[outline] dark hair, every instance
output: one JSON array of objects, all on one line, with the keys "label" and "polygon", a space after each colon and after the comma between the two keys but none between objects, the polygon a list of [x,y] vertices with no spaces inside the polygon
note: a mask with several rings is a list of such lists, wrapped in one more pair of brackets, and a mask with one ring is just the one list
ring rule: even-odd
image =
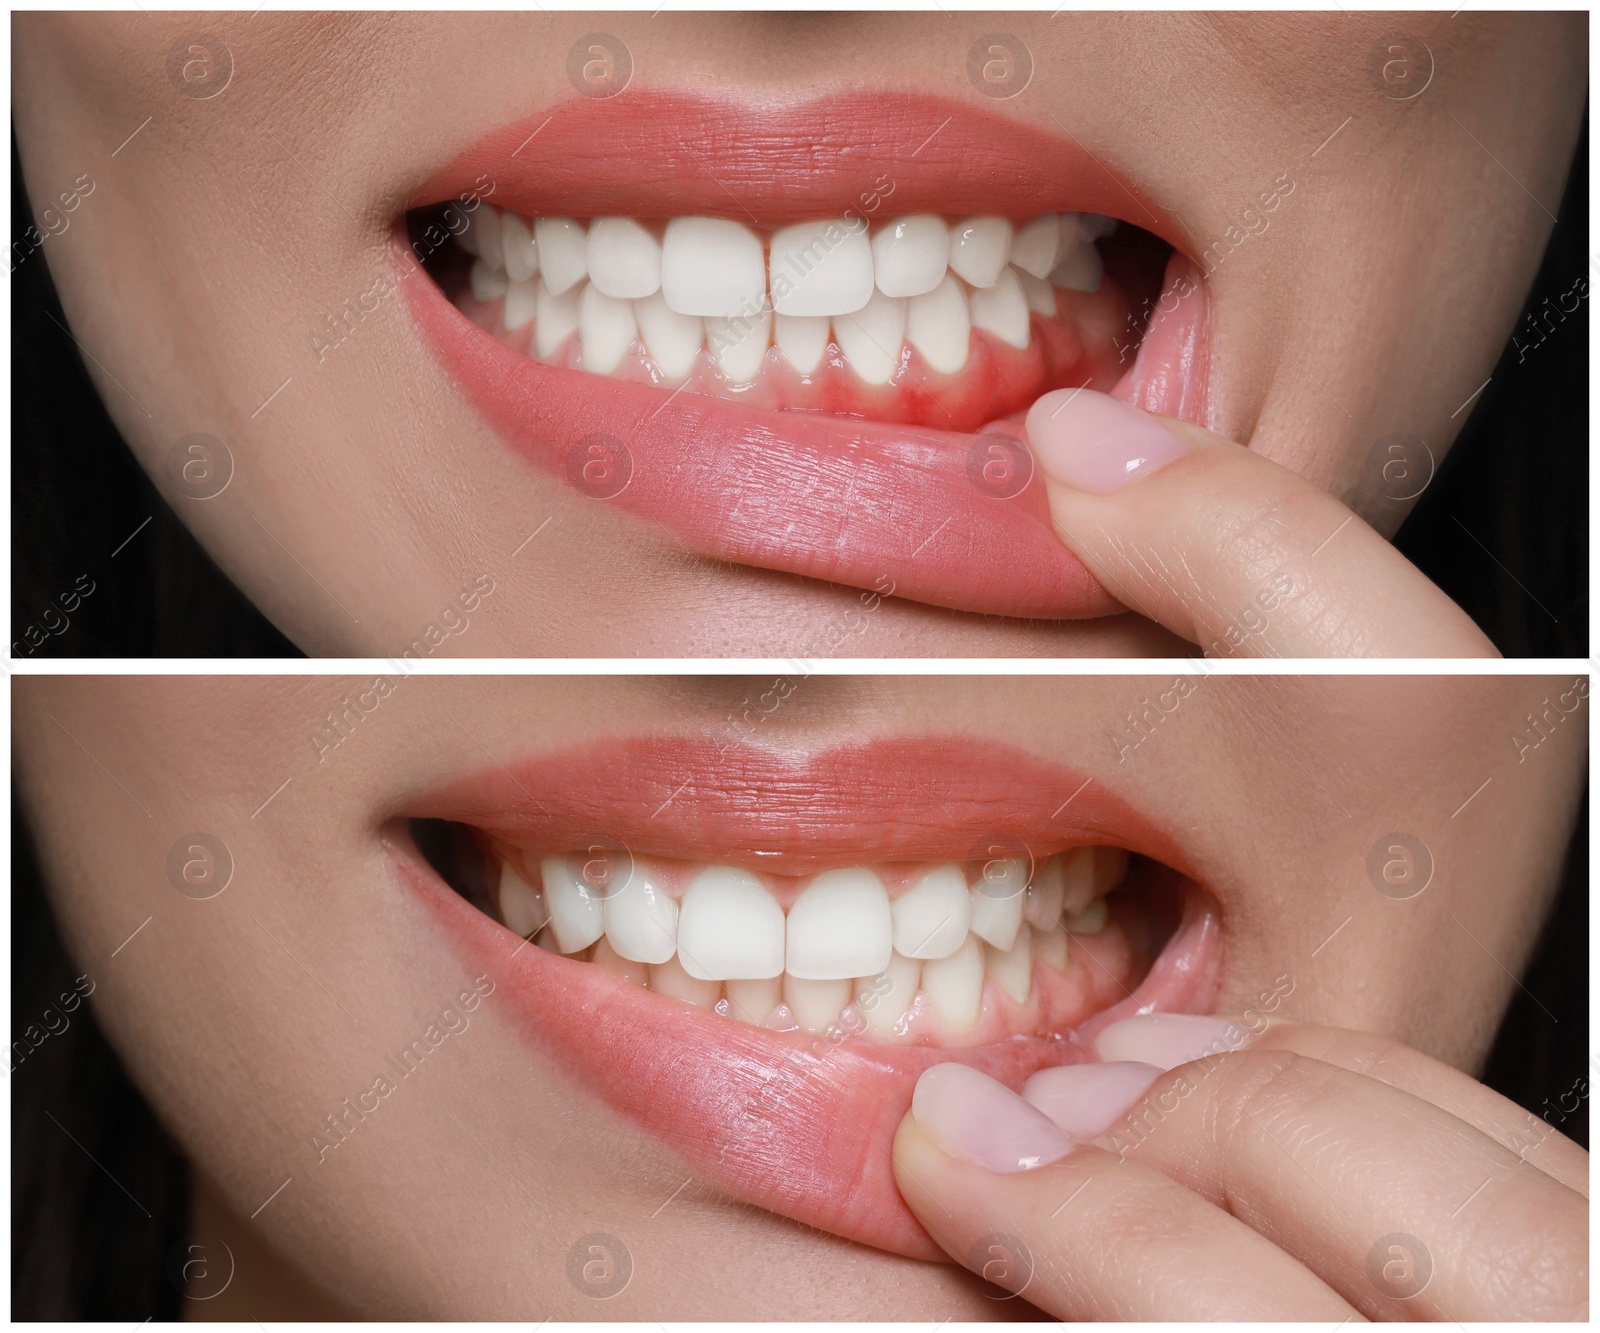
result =
[{"label": "dark hair", "polygon": [[[46,246],[17,265],[13,277],[13,633],[17,656],[290,656],[298,651],[227,580],[171,511],[134,461],[100,402],[71,338],[45,264]],[[1397,547],[1474,618],[1503,653],[1513,656],[1587,655],[1587,305],[1582,299],[1570,315],[1560,304],[1588,279],[1587,118],[1558,219],[1523,319],[1450,454],[1397,537]],[[32,222],[13,140],[13,234],[21,237]],[[97,589],[58,633],[64,601],[82,575]],[[44,639],[30,654],[25,635]]]}]

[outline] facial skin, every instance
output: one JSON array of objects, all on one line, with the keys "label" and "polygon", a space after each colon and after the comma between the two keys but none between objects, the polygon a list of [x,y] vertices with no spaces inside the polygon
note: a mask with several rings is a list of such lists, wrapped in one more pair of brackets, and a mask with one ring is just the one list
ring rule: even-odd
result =
[{"label": "facial skin", "polygon": [[[564,59],[577,38],[599,27],[628,45],[638,86],[758,98],[817,96],[856,86],[941,93],[1073,138],[1127,174],[1176,217],[1198,256],[1284,171],[1297,187],[1266,230],[1237,246],[1211,275],[1211,428],[1297,470],[1392,535],[1408,507],[1380,495],[1368,450],[1389,432],[1419,435],[1439,458],[1465,418],[1457,409],[1491,372],[1543,251],[1577,131],[1586,73],[1581,15],[1012,15],[976,22],[898,15],[230,15],[209,25],[234,59],[233,80],[212,99],[182,97],[167,79],[168,54],[197,24],[188,15],[26,14],[15,21],[14,109],[24,174],[36,210],[89,172],[96,187],[43,248],[92,376],[137,457],[221,566],[308,653],[375,656],[404,650],[480,575],[496,590],[436,651],[476,655],[801,654],[856,604],[857,590],[697,557],[655,526],[581,495],[511,455],[441,370],[401,301],[386,302],[319,363],[310,336],[385,269],[384,246],[412,191],[484,133],[572,97]],[[1176,640],[1134,617],[1050,627],[926,608],[896,598],[873,617],[852,653],[978,655],[1169,652]],[[964,77],[967,48],[995,26],[1026,42],[1036,67],[1027,91],[1004,103],[976,95]],[[194,431],[223,438],[237,470],[216,499],[189,499],[168,469],[173,442]],[[1368,73],[1374,47],[1396,31],[1423,38],[1435,64],[1431,83],[1409,101],[1383,95]],[[596,143],[597,158],[625,161],[625,144]]]},{"label": "facial skin", "polygon": [[[642,734],[724,736],[769,680],[452,678],[394,678],[390,694],[322,758],[312,738],[330,710],[371,681],[336,678],[29,678],[16,681],[13,722],[20,788],[64,933],[110,1039],[203,1180],[196,1220],[227,1238],[241,1269],[232,1314],[498,1318],[593,1317],[598,1309],[566,1280],[565,1257],[577,1238],[596,1231],[623,1239],[634,1259],[633,1281],[599,1311],[612,1318],[977,1318],[994,1312],[961,1270],[872,1251],[726,1198],[700,1184],[668,1150],[568,1081],[521,1033],[502,987],[323,1162],[310,1135],[474,981],[470,968],[395,868],[381,832],[389,818],[450,778],[583,742]],[[1258,678],[1207,676],[1135,746],[1124,719],[1174,685],[1167,678],[802,679],[749,744],[812,748],[860,738],[954,733],[1004,743],[1080,769],[1174,835],[1221,910],[1224,962],[1215,1013],[1237,1013],[1291,979],[1278,1017],[1385,1034],[1470,1072],[1479,1066],[1545,913],[1572,827],[1587,731],[1586,709],[1568,678]],[[223,840],[236,868],[221,894],[201,901],[173,891],[168,850],[197,830]],[[1421,838],[1435,861],[1429,888],[1403,901],[1375,892],[1368,851],[1398,832]],[[1547,740],[1526,727],[1551,701]]]}]

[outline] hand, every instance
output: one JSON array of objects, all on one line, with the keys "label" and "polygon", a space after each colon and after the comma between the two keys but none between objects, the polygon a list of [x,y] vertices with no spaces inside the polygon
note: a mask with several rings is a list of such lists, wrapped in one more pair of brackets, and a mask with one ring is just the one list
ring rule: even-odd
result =
[{"label": "hand", "polygon": [[1059,1318],[1135,1320],[1587,1319],[1587,1154],[1553,1128],[1460,1072],[1385,1038],[1323,1027],[1274,1025],[1255,1039],[1239,1022],[1199,1016],[1152,1015],[1114,1022],[1095,1039],[1103,1063],[1060,1066],[1035,1074],[1021,1097],[968,1066],[941,1064],[924,1072],[893,1148],[901,1195],[931,1235],[952,1257]]},{"label": "hand", "polygon": [[1197,426],[1148,414],[1104,394],[1082,389],[1053,391],[1036,402],[1026,417],[1025,434],[1044,474],[1053,525],[1058,535],[1118,601],[1198,645],[1207,656],[1386,657],[1485,657],[1498,653],[1469,617],[1368,525],[1333,497],[1286,468]]}]

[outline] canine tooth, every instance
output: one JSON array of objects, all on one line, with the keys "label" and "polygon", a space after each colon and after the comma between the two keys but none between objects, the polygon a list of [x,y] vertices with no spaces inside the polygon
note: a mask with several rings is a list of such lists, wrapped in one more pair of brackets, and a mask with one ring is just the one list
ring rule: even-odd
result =
[{"label": "canine tooth", "polygon": [[777,230],[770,239],[769,282],[775,312],[794,316],[831,316],[849,314],[861,310],[873,293],[873,252],[865,224],[837,219],[796,225]]},{"label": "canine tooth", "polygon": [[767,276],[760,239],[746,226],[731,220],[702,217],[674,217],[665,228],[661,267],[662,290],[668,305],[677,313],[725,318],[763,309]]},{"label": "canine tooth", "polygon": [[968,893],[971,906],[970,932],[999,949],[1012,949],[1022,922],[1029,868],[1028,861],[1014,859],[990,860],[984,865],[981,877]]},{"label": "canine tooth", "polygon": [[735,1018],[758,1026],[763,1024],[782,1000],[782,978],[775,977],[766,979],[730,980],[723,985]]},{"label": "canine tooth", "polygon": [[684,895],[680,905],[678,931],[678,953],[685,970],[693,977],[718,981],[776,978],[784,969],[785,925],[783,909],[753,874],[733,868],[713,866],[701,872]]},{"label": "canine tooth", "polygon": [[1091,240],[1082,240],[1067,250],[1048,279],[1053,287],[1090,293],[1097,291],[1103,278],[1103,265],[1100,254]]},{"label": "canine tooth", "polygon": [[1062,229],[1057,215],[1046,214],[1029,223],[1017,231],[1013,239],[1009,263],[1036,278],[1045,279],[1054,268],[1059,259],[1062,241]]},{"label": "canine tooth", "polygon": [[501,241],[502,225],[502,216],[498,209],[480,202],[469,228],[474,235],[475,247],[473,252],[493,268],[504,269],[504,259]]},{"label": "canine tooth", "polygon": [[580,344],[584,370],[608,375],[617,368],[636,338],[637,325],[631,301],[616,299],[601,293],[592,281],[583,288],[579,316]]},{"label": "canine tooth", "polygon": [[970,297],[970,310],[973,326],[988,331],[1015,348],[1024,349],[1029,345],[1031,324],[1029,307],[1016,271],[1008,266],[992,286],[974,290]]},{"label": "canine tooth", "polygon": [[956,278],[947,275],[933,291],[910,299],[907,304],[906,338],[934,371],[947,374],[959,372],[966,365],[969,354],[971,321],[967,296]]},{"label": "canine tooth", "polygon": [[[453,233],[457,244],[468,254],[474,257],[481,257],[480,235],[475,224],[474,213],[466,213],[463,209],[466,225],[458,232]],[[473,212],[481,215],[482,209],[488,206],[480,204],[479,208]]]},{"label": "canine tooth", "polygon": [[544,282],[553,294],[560,295],[569,290],[586,276],[586,233],[582,224],[569,217],[540,217],[535,220],[535,239]]},{"label": "canine tooth", "polygon": [[897,953],[911,959],[930,959],[947,957],[960,948],[968,933],[971,911],[971,904],[964,874],[958,865],[941,865],[928,872],[907,892],[892,901],[890,907],[893,930],[893,944]]},{"label": "canine tooth", "polygon": [[895,952],[884,970],[876,976],[857,979],[853,989],[853,1001],[862,1014],[868,1030],[878,1036],[893,1035],[899,1023],[912,1006],[919,986],[923,965],[921,961]]},{"label": "canine tooth", "polygon": [[1018,933],[1014,947],[1009,950],[999,950],[990,945],[985,947],[986,975],[998,985],[1002,991],[1019,1004],[1026,1003],[1032,988],[1033,952],[1031,931],[1024,929]]},{"label": "canine tooth", "polygon": [[636,861],[627,879],[611,887],[604,900],[603,915],[605,934],[611,948],[624,959],[646,964],[662,964],[677,951],[678,904],[655,883],[643,865]]},{"label": "canine tooth", "polygon": [[480,259],[474,261],[470,273],[471,288],[475,298],[480,301],[488,301],[505,295],[509,286],[505,273],[499,269],[490,266],[487,261]]},{"label": "canine tooth", "polygon": [[829,339],[829,320],[825,317],[796,316],[779,313],[774,316],[774,340],[777,347],[795,370],[802,374],[810,374],[816,370],[824,358]]},{"label": "canine tooth", "polygon": [[1046,281],[1019,269],[1013,269],[1020,283],[1029,309],[1047,317],[1055,317],[1058,312],[1058,301],[1053,287]]},{"label": "canine tooth", "polygon": [[539,891],[527,883],[510,861],[502,861],[499,885],[499,904],[501,919],[508,929],[525,938],[530,937],[544,926],[548,920],[543,898]]},{"label": "canine tooth", "polygon": [[575,953],[595,942],[603,932],[603,904],[601,896],[575,874],[564,857],[546,857],[541,863],[543,890],[552,928],[561,952],[565,954]]},{"label": "canine tooth", "polygon": [[975,1026],[981,1014],[984,973],[983,944],[970,935],[957,952],[944,959],[924,961],[920,988],[946,1025],[956,1030],[964,1030]]},{"label": "canine tooth", "polygon": [[538,283],[536,304],[535,344],[539,358],[549,361],[571,335],[578,330],[580,313],[580,291],[569,290],[557,295],[552,293],[541,277]]},{"label": "canine tooth", "polygon": [[1097,896],[1102,896],[1118,885],[1127,873],[1129,857],[1125,848],[1101,844],[1094,849],[1094,888]]},{"label": "canine tooth", "polygon": [[888,965],[892,948],[891,910],[887,893],[877,875],[864,867],[829,871],[815,877],[793,903],[787,915],[786,973],[796,979],[814,981],[846,981],[861,975],[875,975]]},{"label": "canine tooth", "polygon": [[754,379],[762,368],[771,339],[772,313],[765,308],[752,315],[727,318],[708,317],[705,321],[707,341],[712,357],[725,377],[734,383],[746,383]]},{"label": "canine tooth", "polygon": [[1064,925],[1058,923],[1047,930],[1035,933],[1034,944],[1035,956],[1042,962],[1063,973],[1067,970],[1069,951],[1068,935]]},{"label": "canine tooth", "polygon": [[509,331],[520,328],[529,323],[536,316],[538,283],[534,280],[511,283],[506,293],[502,319],[505,328]]},{"label": "canine tooth", "polygon": [[1006,219],[995,217],[969,218],[950,230],[949,266],[972,286],[978,288],[989,287],[998,281],[1008,262],[1012,238],[1012,224]]},{"label": "canine tooth", "polygon": [[836,1024],[844,1008],[851,1001],[851,983],[849,979],[825,980],[809,980],[785,974],[783,981],[784,1001],[801,1029],[808,1032],[824,1032]]},{"label": "canine tooth", "polygon": [[1096,899],[1079,915],[1069,915],[1064,918],[1065,929],[1071,934],[1082,935],[1094,935],[1100,933],[1106,925],[1108,913],[1104,899]]},{"label": "canine tooth", "polygon": [[1062,913],[1066,886],[1061,856],[1052,856],[1037,873],[1027,890],[1025,914],[1028,923],[1040,930],[1047,930],[1059,921]]},{"label": "canine tooth", "polygon": [[1083,846],[1061,855],[1062,875],[1064,888],[1063,909],[1067,914],[1080,914],[1096,896],[1095,878],[1096,850],[1093,846]]},{"label": "canine tooth", "polygon": [[536,242],[532,231],[524,220],[516,214],[507,212],[502,215],[500,240],[503,253],[503,265],[511,283],[526,282],[538,273],[538,255]]},{"label": "canine tooth", "polygon": [[614,973],[633,984],[645,986],[648,981],[650,969],[646,964],[626,958],[612,946],[607,938],[603,937],[596,943],[591,962]]},{"label": "canine tooth", "polygon": [[850,367],[867,384],[884,384],[888,382],[899,366],[907,318],[907,303],[906,299],[888,297],[874,290],[866,305],[855,313],[836,316],[833,320],[834,334]]},{"label": "canine tooth", "polygon": [[674,957],[667,962],[649,967],[649,988],[654,991],[705,1010],[711,1010],[718,1000],[721,988],[716,981],[694,977],[687,971],[678,957]]},{"label": "canine tooth", "polygon": [[683,380],[691,372],[704,342],[704,323],[700,317],[678,314],[668,306],[661,292],[657,292],[636,302],[634,308],[640,334],[648,355],[660,373],[669,380]]},{"label": "canine tooth", "polygon": [[893,220],[873,237],[872,246],[876,285],[885,296],[907,298],[932,292],[944,278],[950,255],[949,227],[937,215],[916,215]]},{"label": "canine tooth", "polygon": [[661,284],[661,244],[633,218],[608,217],[594,220],[589,227],[586,248],[586,262],[590,281],[606,295],[619,300],[642,299],[658,291]]}]

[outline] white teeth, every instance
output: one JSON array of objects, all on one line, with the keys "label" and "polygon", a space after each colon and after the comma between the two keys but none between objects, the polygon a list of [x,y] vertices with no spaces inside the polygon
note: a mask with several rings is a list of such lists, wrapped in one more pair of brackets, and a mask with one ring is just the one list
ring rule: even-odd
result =
[{"label": "white teeth", "polygon": [[779,313],[774,316],[774,343],[794,369],[801,374],[812,374],[820,365],[825,355],[829,339],[829,321],[827,317],[796,316]]},{"label": "white teeth", "polygon": [[662,258],[662,289],[668,305],[678,313],[726,318],[761,310],[765,305],[767,277],[761,240],[749,228],[730,220],[700,217],[675,217],[666,225]]},{"label": "white teeth", "polygon": [[840,347],[851,367],[862,380],[870,384],[886,384],[898,368],[907,319],[907,303],[905,299],[888,297],[874,290],[866,305],[856,313],[837,316],[833,319],[833,329]]},{"label": "white teeth", "polygon": [[815,877],[792,905],[787,916],[786,971],[790,977],[813,981],[847,981],[858,976],[877,974],[889,964],[892,935],[890,904],[884,885],[873,872],[862,867],[825,872]]},{"label": "white teeth", "polygon": [[1102,897],[1119,883],[1126,873],[1128,866],[1128,852],[1124,848],[1102,844],[1094,849],[1094,883],[1096,896]]},{"label": "white teeth", "polygon": [[982,943],[970,935],[957,952],[946,958],[923,962],[921,989],[937,1014],[953,1030],[964,1030],[975,1026],[981,1014],[985,962]]},{"label": "white teeth", "polygon": [[1010,254],[1010,263],[1036,278],[1043,279],[1049,275],[1059,260],[1062,242],[1062,231],[1057,215],[1046,214],[1032,221],[1017,231],[1013,239]]},{"label": "white teeth", "polygon": [[499,908],[502,922],[514,933],[525,938],[530,937],[546,924],[548,916],[541,893],[524,880],[508,859],[501,863],[499,887]]},{"label": "white teeth", "polygon": [[474,240],[472,251],[494,269],[504,269],[504,259],[501,241],[502,217],[498,209],[481,203],[475,213],[469,229]]},{"label": "white teeth", "polygon": [[755,314],[728,318],[707,317],[705,321],[707,343],[713,358],[724,375],[734,383],[748,383],[760,373],[771,338],[772,314],[764,308]]},{"label": "white teeth", "polygon": [[950,229],[949,267],[975,288],[989,287],[998,281],[1008,262],[1012,236],[1012,225],[1007,219],[992,217],[970,218]]},{"label": "white teeth", "polygon": [[873,249],[864,224],[840,219],[786,227],[774,232],[770,244],[770,287],[773,309],[780,314],[800,316],[836,316],[860,311],[874,292]]},{"label": "white teeth", "polygon": [[1021,270],[1013,269],[1021,285],[1029,309],[1048,318],[1054,318],[1058,312],[1058,301],[1053,287],[1046,281]]},{"label": "white teeth", "polygon": [[1065,929],[1071,934],[1082,935],[1094,935],[1100,933],[1105,927],[1108,917],[1108,911],[1104,899],[1095,899],[1082,914],[1068,915],[1064,920]]},{"label": "white teeth", "polygon": [[636,337],[637,327],[632,303],[607,296],[591,282],[584,287],[580,301],[579,329],[583,369],[602,374],[609,374],[619,366]]},{"label": "white teeth", "polygon": [[678,314],[668,306],[662,293],[658,292],[636,302],[634,309],[640,333],[648,355],[663,377],[670,380],[682,380],[691,373],[704,342],[704,323],[700,317]]},{"label": "white teeth", "polygon": [[1062,914],[1066,886],[1061,856],[1050,858],[1035,876],[1027,891],[1025,910],[1025,917],[1029,924],[1043,932],[1058,923]]},{"label": "white teeth", "polygon": [[661,286],[661,244],[633,218],[597,218],[591,223],[587,237],[586,260],[590,280],[604,295],[621,300],[639,299],[653,295]]},{"label": "white teeth", "polygon": [[877,287],[886,296],[908,298],[934,291],[944,278],[950,254],[949,229],[940,217],[933,215],[919,215],[894,220],[873,238],[872,249]]},{"label": "white teeth", "polygon": [[988,331],[1015,348],[1024,349],[1028,346],[1030,333],[1030,311],[1016,271],[1007,267],[993,285],[973,291],[970,297],[970,311],[973,326]]},{"label": "white teeth", "polygon": [[540,864],[546,906],[550,914],[550,924],[560,950],[564,954],[576,953],[594,943],[603,932],[603,905],[601,896],[574,874],[566,859],[548,856]]},{"label": "white teeth", "polygon": [[509,284],[503,271],[495,267],[491,267],[487,261],[480,259],[474,261],[470,273],[471,289],[475,298],[480,301],[489,301],[505,295]]},{"label": "white teeth", "polygon": [[604,901],[603,917],[606,937],[610,945],[622,958],[645,964],[664,964],[677,950],[678,904],[655,883],[644,866],[636,860],[626,881],[612,886]]},{"label": "white teeth", "polygon": [[[454,233],[457,244],[467,253],[475,257],[481,257],[480,252],[479,233],[476,227],[473,214],[465,214],[466,224],[459,232]],[[481,215],[484,205],[480,205],[476,212]]]},{"label": "white teeth", "polygon": [[1091,241],[1081,240],[1069,249],[1049,276],[1049,281],[1053,287],[1090,293],[1097,291],[1103,278],[1103,264],[1098,251]]},{"label": "white teeth", "polygon": [[957,865],[945,865],[929,871],[914,887],[890,903],[893,928],[893,944],[896,952],[910,959],[934,959],[947,957],[958,949],[968,934],[971,904],[964,874]]},{"label": "white teeth", "polygon": [[957,279],[947,275],[932,292],[911,298],[907,304],[906,338],[934,371],[947,374],[959,372],[967,364],[970,341],[970,317],[967,297]]},{"label": "white teeth", "polygon": [[852,988],[850,979],[830,980],[807,980],[786,974],[783,980],[783,999],[801,1029],[808,1032],[825,1032],[837,1022],[845,1006],[850,1002]]},{"label": "white teeth", "polygon": [[1087,845],[1062,854],[1060,858],[1064,891],[1063,911],[1074,914],[1081,913],[1096,896],[1095,878],[1096,874],[1096,848]]},{"label": "white teeth", "polygon": [[694,977],[687,971],[678,957],[674,957],[663,964],[651,966],[649,970],[649,988],[654,991],[705,1010],[711,1010],[720,996],[721,987],[716,981]]},{"label": "white teeth", "polygon": [[1109,216],[1087,213],[1078,215],[1081,234],[1087,239],[1092,240],[1110,236],[1116,231],[1118,224],[1117,220]]},{"label": "white teeth", "polygon": [[1049,929],[1037,934],[1034,940],[1034,949],[1036,957],[1059,972],[1066,973],[1069,954],[1068,934],[1064,926],[1059,923]]},{"label": "white teeth", "polygon": [[646,964],[628,959],[617,952],[603,936],[597,943],[591,956],[592,962],[634,984],[644,986],[648,981],[650,969]]},{"label": "white teeth", "polygon": [[1026,1003],[1031,992],[1033,963],[1033,945],[1031,931],[1024,929],[1018,933],[1014,947],[1006,952],[989,946],[985,948],[986,974],[1002,991],[1019,1004]]},{"label": "white teeth", "polygon": [[565,291],[559,295],[552,294],[541,277],[536,294],[536,313],[535,340],[537,353],[540,359],[549,361],[572,334],[578,330],[580,293],[574,290]]},{"label": "white teeth", "polygon": [[586,233],[582,224],[571,218],[546,218],[542,217],[535,220],[535,236],[544,283],[554,295],[561,295],[586,277]]},{"label": "white teeth", "polygon": [[700,873],[683,896],[679,915],[678,948],[684,969],[693,977],[712,980],[764,979],[778,976],[784,969],[785,923],[783,909],[753,874],[727,867],[712,867]]},{"label": "white teeth", "polygon": [[538,282],[531,280],[511,283],[506,293],[502,321],[508,331],[520,328],[532,321],[537,313],[537,302]]},{"label": "white teeth", "polygon": [[857,979],[854,988],[855,1002],[870,1032],[879,1036],[893,1035],[901,1020],[910,1009],[918,990],[922,971],[920,960],[904,957],[896,951],[885,969],[875,977]]},{"label": "white teeth", "polygon": [[774,977],[765,979],[729,980],[724,987],[734,1018],[759,1026],[763,1024],[782,1000],[782,978]]},{"label": "white teeth", "polygon": [[507,275],[512,283],[526,282],[538,273],[538,257],[535,239],[526,222],[517,215],[507,212],[501,217],[501,241],[504,265]]},{"label": "white teeth", "polygon": [[1014,859],[995,859],[985,863],[980,879],[970,890],[971,918],[970,929],[973,934],[1000,949],[1011,949],[1021,926],[1029,868],[1028,862]]}]

